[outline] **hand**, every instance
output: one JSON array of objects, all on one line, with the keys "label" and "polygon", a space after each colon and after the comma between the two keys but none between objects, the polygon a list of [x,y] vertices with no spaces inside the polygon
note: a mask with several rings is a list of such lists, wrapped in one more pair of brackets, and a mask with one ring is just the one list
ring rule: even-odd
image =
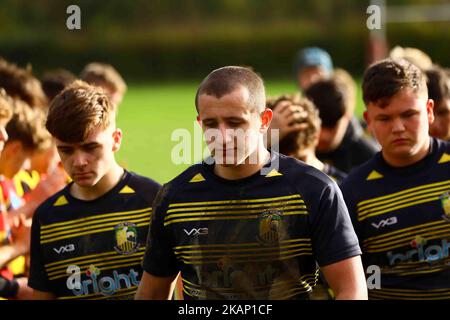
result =
[{"label": "hand", "polygon": [[301,122],[307,117],[307,112],[300,106],[296,105],[292,105],[289,101],[281,101],[276,107],[273,112],[273,116],[272,121],[269,128],[269,132],[273,129],[279,129],[279,138],[280,140],[290,133],[303,130],[305,130],[309,124]]}]

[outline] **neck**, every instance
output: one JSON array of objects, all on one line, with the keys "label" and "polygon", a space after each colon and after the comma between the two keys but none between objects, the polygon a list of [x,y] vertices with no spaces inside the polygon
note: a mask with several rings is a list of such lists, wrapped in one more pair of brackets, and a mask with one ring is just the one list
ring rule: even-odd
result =
[{"label": "neck", "polygon": [[71,195],[81,200],[94,200],[100,197],[105,194],[117,185],[122,177],[124,173],[124,169],[116,163],[111,170],[100,179],[94,186],[88,187],[83,187],[78,185],[74,183],[70,191]]},{"label": "neck", "polygon": [[399,157],[391,157],[384,152],[382,150],[382,155],[384,159],[390,166],[395,167],[404,167],[415,164],[425,158],[428,154],[430,149],[430,145],[431,141],[429,135],[424,142],[423,146],[420,147],[414,154],[415,155],[407,155],[401,158]]},{"label": "neck", "polygon": [[296,158],[302,161],[311,166],[312,166],[321,171],[323,171],[324,167],[324,164],[316,157],[315,152],[313,149],[312,152],[304,152],[298,155],[292,155]]},{"label": "neck", "polygon": [[[236,180],[245,178],[250,176],[254,174],[260,170],[270,159],[270,154],[268,150],[264,147],[258,149],[254,154],[246,159],[244,163],[234,166],[227,166],[215,164],[214,169],[214,173],[218,176],[225,179],[230,180]],[[256,158],[256,163],[248,163],[250,158],[252,160]]]}]

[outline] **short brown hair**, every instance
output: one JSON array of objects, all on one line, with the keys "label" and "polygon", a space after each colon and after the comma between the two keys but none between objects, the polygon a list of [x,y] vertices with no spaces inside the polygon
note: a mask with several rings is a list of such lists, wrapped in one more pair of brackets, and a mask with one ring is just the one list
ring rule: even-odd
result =
[{"label": "short brown hair", "polygon": [[75,75],[71,72],[65,69],[57,69],[48,71],[42,76],[41,80],[43,89],[49,101],[52,101],[57,94],[59,93],[67,86],[77,79]]},{"label": "short brown hair", "polygon": [[438,66],[434,66],[433,68],[426,70],[427,82],[428,94],[429,98],[434,100],[436,106],[446,99],[450,99],[450,79],[446,73],[445,70]]},{"label": "short brown hair", "polygon": [[51,137],[49,133],[45,128],[44,124],[45,120],[45,111],[38,108],[32,108],[22,100],[16,99],[12,99],[13,107],[13,114],[11,119],[6,126],[6,131],[8,135],[8,139],[7,143],[14,141],[20,141],[25,149],[33,151],[47,149],[51,144]]},{"label": "short brown hair", "polygon": [[407,89],[411,89],[416,93],[420,91],[427,90],[425,77],[421,70],[418,67],[404,59],[395,60],[391,59],[386,59],[373,64],[365,71],[362,83],[363,99],[366,106],[370,103],[379,103],[381,108],[387,105],[392,97],[401,91]]},{"label": "short brown hair", "polygon": [[283,95],[276,97],[268,98],[266,106],[274,111],[280,103],[284,101],[288,101],[293,105],[301,106],[308,115],[298,123],[306,123],[307,125],[305,129],[290,133],[283,138],[279,143],[279,151],[284,154],[289,155],[296,153],[299,150],[313,146],[320,133],[321,122],[318,111],[312,102],[306,98],[302,98],[298,93],[294,95]]},{"label": "short brown hair", "polygon": [[78,143],[85,140],[94,128],[99,128],[106,129],[111,122],[114,113],[114,109],[108,97],[100,87],[92,86],[82,81],[77,80],[66,88],[59,94],[55,97],[50,106],[47,118],[46,125],[47,129],[53,136],[62,141],[69,143]]},{"label": "short brown hair", "polygon": [[3,121],[8,121],[11,119],[12,115],[12,102],[11,98],[7,95],[6,91],[2,88],[0,88],[0,120]]},{"label": "short brown hair", "polygon": [[39,80],[33,76],[30,69],[25,70],[14,64],[8,62],[0,57],[0,86],[5,89],[9,96],[23,100],[31,107],[35,107],[48,108],[48,101],[44,93]]},{"label": "short brown hair", "polygon": [[305,92],[305,96],[312,101],[319,111],[320,118],[321,118],[323,127],[333,128],[344,115],[351,111],[350,102],[350,93],[346,85],[334,78],[323,80],[321,80],[312,84]]},{"label": "short brown hair", "polygon": [[261,113],[265,107],[265,90],[263,81],[261,77],[248,67],[232,66],[226,66],[212,71],[201,83],[197,91],[195,99],[195,104],[198,113],[198,99],[200,95],[205,94],[220,98],[225,95],[230,93],[237,89],[241,86],[247,88],[249,92],[249,109],[252,111],[256,110]]},{"label": "short brown hair", "polygon": [[93,62],[86,65],[80,74],[80,79],[92,85],[101,86],[105,84],[110,87],[113,91],[117,92],[121,95],[124,95],[127,89],[127,86],[124,80],[117,70],[110,64],[95,62]]}]

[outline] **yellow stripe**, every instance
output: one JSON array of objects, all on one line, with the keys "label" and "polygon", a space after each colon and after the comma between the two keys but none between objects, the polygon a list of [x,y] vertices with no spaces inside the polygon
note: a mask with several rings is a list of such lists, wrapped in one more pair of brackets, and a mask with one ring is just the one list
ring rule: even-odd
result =
[{"label": "yellow stripe", "polygon": [[[201,248],[222,247],[237,247],[250,246],[254,246],[259,247],[261,243],[255,242],[251,242],[253,243],[247,243],[231,244],[233,243],[227,244],[205,244],[199,245],[201,244],[191,245],[177,246],[173,248],[174,250],[188,248],[196,248],[201,249]],[[298,238],[296,239],[284,240],[279,243],[282,244],[287,243],[300,242],[311,243],[311,239],[307,238]]]},{"label": "yellow stripe", "polygon": [[443,220],[437,220],[439,221],[434,221],[426,223],[420,225],[416,225],[414,226],[401,229],[388,233],[368,238],[364,241],[371,239],[378,240],[380,240],[386,237],[390,237],[397,234],[401,234],[407,231],[411,232],[415,232],[417,230],[424,230],[426,226],[443,225],[447,224],[448,223]]},{"label": "yellow stripe", "polygon": [[177,257],[189,260],[204,259],[223,258],[227,258],[234,259],[240,257],[263,257],[261,256],[268,257],[273,256],[284,255],[296,252],[305,252],[312,253],[312,248],[298,248],[298,249],[283,251],[274,252],[258,253],[254,253],[234,254],[232,255],[228,254],[225,256],[220,254],[218,255],[205,255],[207,256],[199,255],[193,255],[186,253],[174,253],[178,256]]},{"label": "yellow stripe", "polygon": [[[165,222],[173,217],[180,217],[197,216],[210,215],[233,214],[254,213],[262,214],[263,213],[261,209],[259,209],[253,210],[250,209],[246,210],[242,210],[238,211],[234,210],[218,211],[205,211],[197,212],[168,214],[165,218]],[[306,209],[306,206],[302,205],[303,206],[287,206],[282,208],[281,213],[283,216],[283,211],[286,211],[290,209]],[[307,211],[305,210],[301,210],[305,212]],[[226,209],[230,209],[229,207]]]},{"label": "yellow stripe", "polygon": [[[436,200],[439,200],[439,196],[442,195],[442,191],[438,192],[423,195],[402,200],[403,201],[397,201],[387,205],[378,207],[375,209],[369,209],[363,212],[358,212],[358,219],[361,221],[366,218],[372,216],[378,215],[386,212],[393,211],[394,209],[407,207],[422,203],[429,202]],[[412,202],[413,200],[417,200],[419,199],[426,199],[423,200]],[[398,206],[403,203],[406,203],[406,205]]]},{"label": "yellow stripe", "polygon": [[185,250],[177,251],[179,250],[174,250],[175,254],[178,254],[183,252],[190,253],[206,253],[217,252],[222,253],[237,252],[258,251],[279,251],[280,249],[284,249],[296,247],[303,247],[307,246],[307,247],[311,248],[311,244],[305,244],[299,243],[301,244],[296,244],[283,246],[269,247],[252,248],[240,249],[227,249],[205,250]]},{"label": "yellow stripe", "polygon": [[377,216],[383,214],[387,212],[391,212],[400,209],[413,206],[419,204],[430,202],[434,201],[439,200],[439,197],[434,197],[432,198],[426,199],[408,203],[406,204],[393,207],[380,211],[378,211],[374,213],[366,215],[363,217],[359,217],[358,215],[358,220],[361,221],[362,221],[370,217]]},{"label": "yellow stripe", "polygon": [[185,208],[170,209],[166,212],[169,213],[180,212],[193,211],[213,210],[224,209],[237,209],[254,208],[269,207],[267,208],[282,206],[282,207],[293,204],[304,204],[304,200],[290,200],[292,201],[278,202],[272,202],[265,204],[244,205],[240,205],[212,206],[205,206],[201,207]]},{"label": "yellow stripe", "polygon": [[436,186],[441,186],[445,184],[450,184],[450,180],[445,180],[447,181],[442,181],[440,182],[423,185],[411,188],[398,192],[387,195],[382,196],[366,200],[359,202],[357,206],[359,207],[368,203],[376,202],[380,202],[380,201],[392,198],[397,198],[402,195],[409,193]]},{"label": "yellow stripe", "polygon": [[216,201],[198,202],[176,203],[171,204],[170,203],[169,208],[188,206],[210,205],[229,204],[250,203],[256,203],[272,201],[290,199],[295,199],[293,198],[301,199],[301,197],[298,193],[293,195],[268,198],[253,199],[241,200],[230,200]]},{"label": "yellow stripe", "polygon": [[[128,219],[125,221],[121,217],[119,221],[116,221],[108,223],[104,223],[93,225],[88,226],[82,228],[83,231],[96,229],[100,227],[115,226],[119,224],[118,222],[124,222],[134,223],[145,222],[149,223],[149,217],[143,217],[145,218],[135,219]],[[77,229],[78,230],[69,229],[71,230],[67,230],[48,234],[44,235],[41,234],[40,239],[43,240],[57,236],[66,234],[66,235],[79,232],[81,230]]]},{"label": "yellow stripe", "polygon": [[442,186],[428,189],[415,192],[398,197],[397,196],[394,200],[390,199],[373,203],[368,205],[363,206],[358,208],[358,212],[365,212],[371,208],[377,208],[382,205],[385,204],[389,205],[390,204],[399,202],[403,202],[407,201],[413,197],[421,196],[423,197],[430,193],[437,192],[437,194],[441,194],[445,192],[450,186],[450,184]]},{"label": "yellow stripe", "polygon": [[[83,232],[75,234],[63,236],[46,240],[41,241],[41,244],[49,243],[52,242],[68,238],[73,238],[79,236],[90,234],[105,232],[110,231],[114,231],[110,228],[105,228],[103,229],[99,229],[92,231]],[[144,226],[148,226],[149,225],[149,221],[145,223],[137,224],[136,227]]]},{"label": "yellow stripe", "polygon": [[[102,271],[114,269],[124,267],[131,266],[135,266],[141,268],[141,266],[139,263],[137,266],[136,262],[131,262],[133,263],[129,263],[119,264],[107,267],[102,267],[101,270]],[[67,274],[62,274],[64,275],[55,276],[51,278],[48,279],[53,280],[66,277],[69,275]],[[81,272],[85,272],[88,268],[86,268]]]},{"label": "yellow stripe", "polygon": [[[306,255],[310,256],[312,255],[312,251],[310,252],[298,253],[290,255],[284,256],[280,256],[275,259],[269,260],[272,261],[280,261],[290,259],[297,257]],[[181,258],[180,261],[184,262],[186,264],[197,265],[212,264],[216,264],[218,260],[216,259],[212,260],[198,261],[190,262],[186,260]],[[233,263],[255,262],[268,262],[267,258],[264,258],[260,259],[233,259]]]},{"label": "yellow stripe", "polygon": [[[198,221],[219,220],[227,220],[248,219],[256,219],[260,217],[260,213],[258,214],[249,215],[241,216],[222,216],[202,217],[190,218],[178,219],[174,219],[167,222],[164,222],[164,226],[166,226],[175,223],[194,221]],[[284,215],[308,215],[308,211],[292,211],[284,213]]]},{"label": "yellow stripe", "polygon": [[129,216],[121,216],[104,219],[99,220],[94,222],[92,221],[80,223],[76,225],[57,227],[47,230],[42,230],[40,235],[44,235],[51,234],[58,231],[65,230],[69,230],[77,228],[81,228],[87,225],[88,226],[104,223],[110,221],[122,221],[131,217],[134,219],[143,218],[143,217],[147,217],[147,218],[151,216],[151,212],[144,212],[146,213],[139,214],[137,215],[133,214]]},{"label": "yellow stripe", "polygon": [[[388,250],[397,248],[398,247],[408,246],[411,241],[416,237],[414,236],[409,237],[411,238],[397,240],[381,245],[375,245],[371,246],[371,245],[367,246],[367,249],[365,246],[365,251],[368,252],[380,252]],[[427,233],[421,233],[421,237],[422,236],[428,240],[431,240],[440,239],[443,235],[444,237],[449,235],[449,231],[447,230],[443,230],[445,231],[437,232],[435,231],[431,231]]]},{"label": "yellow stripe", "polygon": [[41,226],[41,229],[44,230],[64,225],[70,225],[80,223],[82,223],[86,221],[90,221],[95,220],[106,217],[110,217],[122,215],[129,215],[137,213],[142,213],[146,211],[150,211],[151,213],[151,207],[147,207],[147,208],[137,210],[118,212],[108,213],[99,215],[95,214],[95,215],[84,218],[77,219],[68,221],[50,224]]},{"label": "yellow stripe", "polygon": [[[145,248],[139,248],[137,252],[129,255],[119,255],[116,251],[114,256],[92,259],[88,259],[84,260],[83,258],[82,263],[83,264],[79,265],[80,269],[83,266],[93,264],[96,262],[103,261],[120,260],[128,257],[143,256]],[[64,271],[66,270],[68,266],[72,265],[74,264],[70,262],[66,262],[66,263],[46,268],[48,267],[45,264],[45,268],[48,273],[50,273],[56,270],[60,269],[64,269]]]}]

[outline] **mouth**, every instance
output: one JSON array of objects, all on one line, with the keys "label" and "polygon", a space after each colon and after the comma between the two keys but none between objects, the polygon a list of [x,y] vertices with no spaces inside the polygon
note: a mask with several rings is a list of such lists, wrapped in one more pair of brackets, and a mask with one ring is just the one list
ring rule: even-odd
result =
[{"label": "mouth", "polygon": [[74,178],[80,179],[84,179],[92,175],[91,174],[90,172],[86,172],[84,173],[74,173]]},{"label": "mouth", "polygon": [[404,144],[409,142],[409,139],[404,138],[400,138],[398,139],[394,139],[392,142],[392,144]]}]

